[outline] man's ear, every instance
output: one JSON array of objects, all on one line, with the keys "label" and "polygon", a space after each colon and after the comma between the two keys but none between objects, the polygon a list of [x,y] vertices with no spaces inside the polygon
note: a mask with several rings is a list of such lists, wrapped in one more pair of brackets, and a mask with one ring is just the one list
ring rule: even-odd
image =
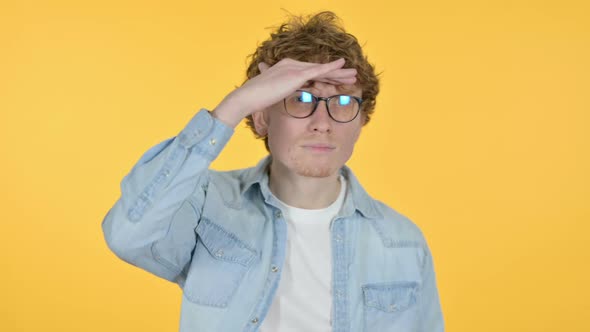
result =
[{"label": "man's ear", "polygon": [[270,66],[264,62],[260,62],[258,65],[258,67],[260,71],[260,73],[261,73],[267,70]]},{"label": "man's ear", "polygon": [[361,117],[361,124],[356,133],[355,132],[354,142],[356,142],[359,138],[363,128],[367,121],[367,117],[365,113],[361,111],[361,114],[359,114]]},{"label": "man's ear", "polygon": [[260,137],[264,137],[267,136],[268,132],[268,125],[267,116],[265,112],[266,111],[259,111],[252,113],[252,115],[253,123],[257,133]]},{"label": "man's ear", "polygon": [[367,120],[367,116],[364,111],[361,110],[361,126],[364,126],[366,124]]}]

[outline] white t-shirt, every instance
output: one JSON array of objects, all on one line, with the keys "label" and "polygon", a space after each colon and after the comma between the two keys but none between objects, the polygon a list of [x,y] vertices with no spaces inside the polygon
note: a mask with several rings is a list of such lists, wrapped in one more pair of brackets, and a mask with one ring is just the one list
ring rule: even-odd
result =
[{"label": "white t-shirt", "polygon": [[309,332],[320,331],[324,332],[331,331],[332,291],[331,287],[332,275],[332,266],[331,245],[329,225],[331,221],[337,214],[342,206],[346,190],[346,180],[341,174],[340,178],[341,188],[338,198],[328,207],[321,209],[302,209],[290,206],[279,200],[283,214],[287,222],[287,233],[286,256],[278,288],[268,313],[260,328],[260,332],[287,332],[304,331]]}]

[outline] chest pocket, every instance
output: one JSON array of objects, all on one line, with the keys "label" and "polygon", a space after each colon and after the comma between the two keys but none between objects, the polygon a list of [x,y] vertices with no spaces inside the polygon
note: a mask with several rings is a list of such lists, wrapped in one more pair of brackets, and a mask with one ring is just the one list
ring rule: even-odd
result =
[{"label": "chest pocket", "polygon": [[184,288],[184,296],[192,302],[204,305],[218,307],[226,307],[249,269],[257,257],[256,251],[250,248],[234,235],[208,219],[203,218],[195,230],[197,234],[197,242]]},{"label": "chest pocket", "polygon": [[364,303],[364,331],[378,331],[382,332],[391,331],[415,331],[418,320],[418,311],[416,303],[417,295],[419,290],[417,282],[391,282],[389,283],[368,284],[362,286]]}]

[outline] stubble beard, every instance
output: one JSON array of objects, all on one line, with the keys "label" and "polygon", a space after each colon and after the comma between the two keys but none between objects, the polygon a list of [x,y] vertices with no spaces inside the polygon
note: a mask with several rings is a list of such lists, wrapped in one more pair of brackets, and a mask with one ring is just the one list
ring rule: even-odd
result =
[{"label": "stubble beard", "polygon": [[301,176],[319,178],[323,178],[328,177],[333,174],[336,170],[328,165],[313,165],[313,161],[303,160],[304,159],[309,159],[309,157],[305,158],[297,158],[297,156],[291,156],[291,160],[295,173]]}]

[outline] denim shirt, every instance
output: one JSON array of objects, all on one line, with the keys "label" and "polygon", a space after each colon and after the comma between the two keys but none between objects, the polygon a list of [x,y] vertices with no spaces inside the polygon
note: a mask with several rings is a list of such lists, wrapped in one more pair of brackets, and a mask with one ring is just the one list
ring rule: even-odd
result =
[{"label": "denim shirt", "polygon": [[[210,164],[218,155],[233,134],[233,129],[215,118],[205,109],[201,109],[177,136],[161,142],[146,151],[121,182],[121,195],[102,221],[102,229],[109,248],[123,260],[167,280],[177,283],[183,290],[180,323],[180,332],[257,331],[268,312],[279,283],[285,258],[287,226],[277,200],[269,188],[267,168],[272,157],[268,156],[251,168],[222,172],[209,169]],[[332,332],[378,331],[429,332],[445,331],[437,288],[432,256],[422,232],[412,221],[384,204],[370,197],[346,165],[339,170],[347,180],[347,192],[341,211],[330,223],[332,255]]]}]

